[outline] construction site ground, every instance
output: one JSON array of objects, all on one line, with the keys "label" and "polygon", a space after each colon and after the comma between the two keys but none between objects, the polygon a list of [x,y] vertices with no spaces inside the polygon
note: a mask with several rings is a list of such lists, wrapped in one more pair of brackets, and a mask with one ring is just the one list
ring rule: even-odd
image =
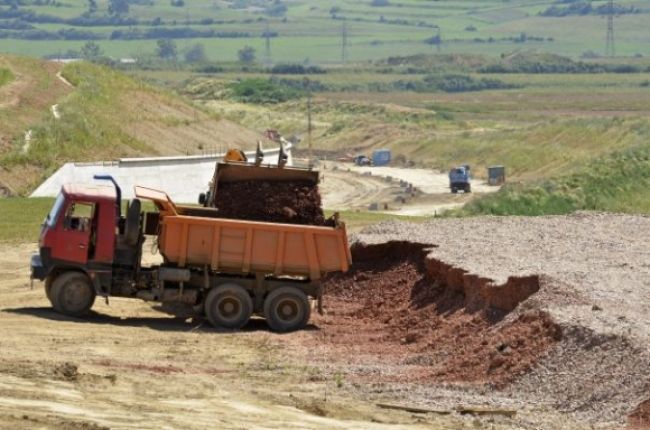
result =
[{"label": "construction site ground", "polygon": [[241,332],[217,331],[201,319],[173,318],[144,302],[112,299],[108,305],[98,299],[91,315],[83,319],[62,317],[51,310],[39,282],[30,290],[27,265],[35,244],[0,244],[0,428],[366,428],[478,428],[515,429],[648,428],[650,424],[650,277],[650,217],[583,213],[567,217],[442,219],[416,224],[391,222],[369,227],[351,237],[356,267],[350,273],[326,279],[325,316],[314,314],[308,330],[282,335],[269,332],[262,320],[255,319]]}]

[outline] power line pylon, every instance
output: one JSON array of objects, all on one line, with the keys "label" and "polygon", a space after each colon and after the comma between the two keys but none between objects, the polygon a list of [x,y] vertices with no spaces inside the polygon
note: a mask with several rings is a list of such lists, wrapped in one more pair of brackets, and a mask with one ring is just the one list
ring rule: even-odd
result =
[{"label": "power line pylon", "polygon": [[341,31],[341,62],[345,64],[348,59],[348,50],[349,42],[348,37],[349,37],[348,33],[348,29],[347,22],[343,20]]},{"label": "power line pylon", "polygon": [[436,39],[436,47],[438,54],[441,50],[441,42],[442,44],[441,37],[441,29],[438,25],[437,30]]},{"label": "power line pylon", "polygon": [[613,0],[608,0],[607,28],[606,45],[606,57],[613,57],[616,55],[615,50],[614,24],[614,4]]},{"label": "power line pylon", "polygon": [[270,26],[268,22],[267,22],[265,31],[264,35],[265,41],[265,49],[264,64],[269,67],[272,63],[271,46],[271,37]]}]

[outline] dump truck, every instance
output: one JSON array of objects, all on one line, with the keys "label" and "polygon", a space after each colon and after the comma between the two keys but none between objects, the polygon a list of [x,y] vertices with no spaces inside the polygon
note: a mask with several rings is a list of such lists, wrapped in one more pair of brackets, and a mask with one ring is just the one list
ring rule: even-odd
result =
[{"label": "dump truck", "polygon": [[[129,202],[124,215],[121,209],[121,189],[111,177],[100,176],[95,179],[112,180],[113,186],[71,184],[63,187],[42,226],[39,241],[39,252],[31,257],[31,278],[43,281],[47,297],[55,310],[66,315],[80,317],[88,313],[97,297],[123,297],[174,305],[183,305],[206,317],[216,327],[238,329],[246,325],[252,315],[263,316],[272,330],[282,332],[301,329],[308,323],[313,302],[322,311],[322,292],[321,280],[327,273],[347,271],[352,261],[344,223],[337,220],[332,227],[257,222],[219,218],[216,209],[176,205],[165,192],[143,187],[135,187],[135,198]],[[143,246],[146,236],[152,236],[163,258],[163,263],[149,266],[142,263]],[[142,200],[151,201],[157,210],[146,212],[142,210]]]},{"label": "dump truck", "polygon": [[470,167],[467,165],[463,165],[458,167],[452,168],[449,173],[450,189],[452,193],[456,193],[460,191],[467,193],[471,192],[471,178]]}]

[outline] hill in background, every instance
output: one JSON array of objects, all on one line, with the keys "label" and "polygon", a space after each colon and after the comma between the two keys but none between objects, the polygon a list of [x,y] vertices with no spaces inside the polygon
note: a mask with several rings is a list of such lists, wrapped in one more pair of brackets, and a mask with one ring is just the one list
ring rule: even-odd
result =
[{"label": "hill in background", "polygon": [[194,106],[181,98],[105,67],[83,62],[66,65],[21,57],[5,56],[0,59],[0,76],[5,69],[8,77],[0,89],[0,185],[4,194],[23,194],[65,162],[111,160],[119,157],[213,153],[233,145],[247,149],[254,148],[259,134]]}]

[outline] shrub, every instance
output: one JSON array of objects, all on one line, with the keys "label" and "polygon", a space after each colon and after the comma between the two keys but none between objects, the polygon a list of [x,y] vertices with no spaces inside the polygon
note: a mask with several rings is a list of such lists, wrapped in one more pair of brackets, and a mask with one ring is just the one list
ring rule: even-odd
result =
[{"label": "shrub", "polygon": [[302,97],[303,92],[297,89],[288,86],[270,79],[255,78],[253,79],[244,79],[229,86],[233,93],[233,97],[239,101],[247,103],[263,104],[270,103],[280,103],[288,100]]}]

